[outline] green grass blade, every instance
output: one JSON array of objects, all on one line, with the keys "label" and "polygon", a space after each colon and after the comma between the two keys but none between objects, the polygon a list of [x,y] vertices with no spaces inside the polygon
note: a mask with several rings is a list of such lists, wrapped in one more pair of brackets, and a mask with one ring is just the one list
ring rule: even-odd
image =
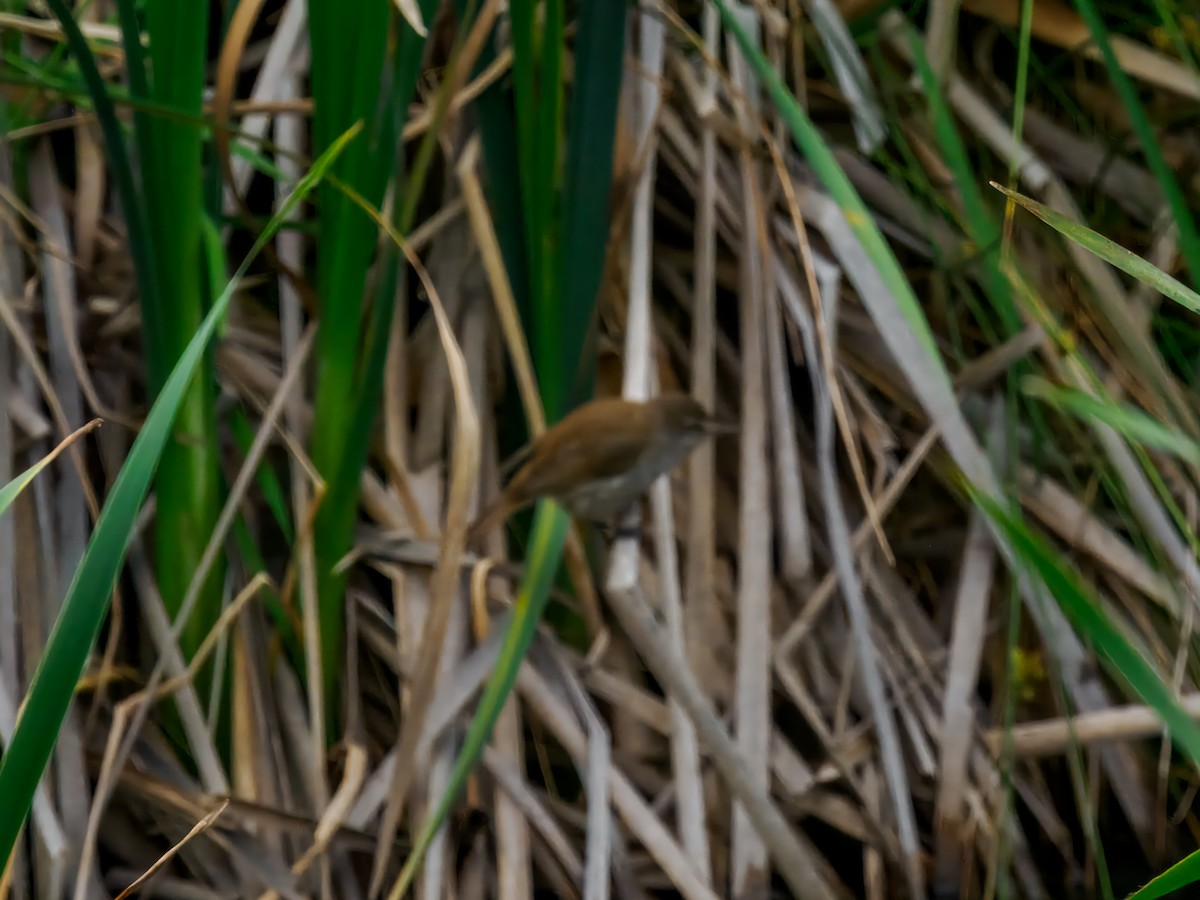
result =
[{"label": "green grass blade", "polygon": [[[1027,97],[1027,90],[1031,53],[1032,19],[1034,0],[1022,0],[1019,30],[1017,75],[1014,93],[1014,106],[1012,132],[1014,145],[1020,145],[1024,132],[1024,116]],[[1013,154],[1009,167],[1008,177],[1010,184],[1015,184],[1018,174],[1019,158],[1018,154]]]},{"label": "green grass blade", "polygon": [[1192,853],[1156,877],[1129,897],[1129,900],[1154,900],[1200,881],[1200,849]]},{"label": "green grass blade", "polygon": [[[314,523],[321,633],[322,678],[330,736],[336,719],[344,627],[344,577],[333,569],[350,547],[357,508],[358,484],[370,444],[362,437],[362,422],[374,422],[382,367],[371,348],[370,323],[388,312],[393,298],[374,291],[374,310],[368,311],[367,274],[376,250],[377,225],[352,197],[361,198],[369,208],[379,208],[397,161],[398,111],[408,110],[419,71],[424,42],[385,1],[347,5],[333,0],[314,0],[309,5],[314,144],[319,148],[353,122],[363,121],[367,137],[339,162],[329,185],[323,186],[318,198],[322,214],[317,266],[321,327],[317,340],[317,372],[312,447],[313,462],[330,487]],[[422,17],[430,22],[437,4],[432,0],[421,0]],[[389,49],[395,53],[389,68]]]},{"label": "green grass blade", "polygon": [[1160,677],[1144,654],[1106,614],[1100,604],[1083,585],[1078,577],[1062,565],[1060,555],[1008,510],[984,494],[968,487],[973,500],[995,523],[1007,537],[1010,544],[1029,569],[1039,577],[1075,627],[1088,640],[1099,655],[1108,662],[1113,677],[1124,683],[1162,718],[1176,745],[1196,764],[1200,764],[1200,727],[1179,704],[1171,690]]},{"label": "green grass blade", "polygon": [[549,81],[562,68],[563,40],[562,0],[550,0],[545,9],[544,26],[538,19],[538,4],[532,0],[516,0],[511,5],[517,162],[528,259],[530,347],[548,421],[554,421],[565,412],[562,364],[566,352],[560,344],[558,299],[555,258],[558,247],[555,220],[558,209],[562,113],[561,84]]},{"label": "green grass blade", "polygon": [[1168,298],[1193,312],[1200,313],[1200,294],[1158,269],[1147,261],[1087,227],[1073,221],[1045,205],[1016,191],[1004,187],[995,182],[991,182],[992,186],[1066,237],[1085,249],[1142,282],[1152,287]]},{"label": "green grass blade", "polygon": [[[1062,565],[1060,555],[1021,521],[1018,514],[968,486],[967,490],[976,504],[996,523],[1019,558],[1045,585],[1077,631],[1085,636],[1099,656],[1106,661],[1113,676],[1127,685],[1159,714],[1175,744],[1196,763],[1200,760],[1200,728],[1179,704],[1171,690],[1160,677],[1144,655],[1106,614],[1103,608],[1072,572]],[[1156,897],[1196,880],[1200,868],[1189,858],[1169,872],[1175,872],[1162,889],[1156,889],[1139,896]]]},{"label": "green grass blade", "polygon": [[557,216],[561,196],[560,173],[564,108],[562,74],[564,50],[564,0],[547,0],[544,5],[544,26],[540,29],[541,53],[534,140],[532,151],[533,169],[526,180],[534,185],[533,202],[537,205],[529,217],[536,231],[530,234],[531,246],[539,247],[533,274],[537,289],[535,293],[535,339],[533,347],[545,409],[552,422],[567,411],[568,359],[578,359],[564,341],[563,319],[564,303],[559,291],[560,249]]},{"label": "green grass blade", "polygon": [[[355,497],[362,469],[366,463],[371,434],[383,397],[383,379],[395,305],[397,284],[401,274],[401,254],[394,241],[385,251],[384,273],[376,288],[363,338],[363,349],[354,407],[349,424],[348,450],[331,488],[333,494]],[[436,98],[431,126],[425,133],[415,155],[404,188],[397,187],[396,207],[400,210],[393,226],[397,235],[407,234],[411,228],[437,144],[437,136],[451,99],[448,82],[444,82]],[[408,28],[404,35],[395,68],[396,83],[409,92],[416,82],[423,38]],[[379,215],[361,196],[347,188],[347,196],[373,219]],[[421,0],[423,16],[430,17],[435,13],[436,0]],[[448,67],[455,66],[460,46],[456,41]]]},{"label": "green grass blade", "polygon": [[[121,23],[131,31],[123,36],[130,58],[129,79],[134,100],[148,99],[184,113],[180,116],[153,116],[138,111],[134,122],[143,191],[138,186],[110,92],[71,13],[62,0],[51,0],[51,7],[63,27],[71,51],[87,86],[105,137],[105,151],[122,200],[139,287],[148,392],[154,397],[198,326],[208,303],[201,289],[200,246],[200,166],[203,131],[200,122],[205,72],[207,1],[176,6],[172,0],[149,0],[145,11],[155,78],[148,82],[132,0],[119,3]],[[215,397],[210,363],[205,365],[205,375],[191,383],[176,422],[177,434],[168,445],[160,467],[155,525],[157,568],[160,591],[170,610],[185,594],[219,510],[221,486],[213,410]],[[221,572],[215,568],[201,597],[201,612],[181,642],[189,658],[219,615]]]},{"label": "green grass blade", "polygon": [[954,175],[954,183],[962,202],[967,233],[980,251],[979,260],[982,270],[981,280],[993,307],[1002,321],[1006,337],[1016,334],[1022,324],[1009,281],[1000,268],[998,257],[1001,239],[1001,227],[986,205],[982,193],[976,186],[979,179],[973,168],[966,148],[926,55],[923,43],[913,28],[905,22],[904,33],[913,57],[914,66],[920,77],[932,118],[934,131],[947,163]]},{"label": "green grass blade", "polygon": [[389,894],[389,900],[399,900],[411,884],[421,862],[478,760],[517,677],[518,672],[541,619],[557,569],[569,523],[567,516],[557,505],[547,501],[538,505],[531,536],[530,559],[494,668],[487,682],[445,790],[432,814],[422,827],[411,852]]},{"label": "green grass blade", "polygon": [[1022,388],[1026,394],[1044,400],[1060,410],[1082,419],[1091,419],[1104,424],[1139,444],[1168,452],[1194,465],[1200,465],[1200,444],[1157,421],[1142,411],[1097,397],[1080,390],[1058,387],[1039,377],[1029,376],[1022,381]]},{"label": "green grass blade", "polygon": [[299,202],[321,181],[329,167],[360,129],[354,127],[335,142],[313,165],[279,209],[203,321],[164,384],[125,460],[101,511],[87,549],[71,583],[24,702],[10,742],[0,760],[0,797],[5,798],[0,814],[0,871],[9,857],[32,802],[33,794],[49,759],[76,686],[90,656],[104,617],[143,503],[188,387],[224,314],[253,259]]},{"label": "green grass blade", "polygon": [[[515,110],[516,152],[516,169],[526,236],[531,295],[535,295],[545,288],[540,279],[543,271],[540,260],[542,250],[541,237],[546,230],[538,218],[539,206],[537,199],[541,184],[537,179],[539,173],[535,154],[537,103],[536,80],[538,57],[535,40],[535,3],[531,0],[514,0],[510,5],[511,36],[513,50],[512,77]],[[530,302],[536,308],[535,296],[531,296]]]},{"label": "green grass blade", "polygon": [[[151,311],[160,324],[157,336],[146,331],[142,349],[147,361],[147,390],[154,396],[192,338],[212,302],[203,257],[203,153],[206,131],[200,124],[206,75],[208,0],[179,4],[174,0],[147,0],[144,11],[152,76],[149,83],[152,101],[184,112],[184,118],[139,115],[139,163],[159,280],[157,292],[140,300],[144,315]],[[175,430],[164,451],[156,481],[155,557],[159,588],[169,613],[175,615],[198,567],[220,511],[223,490],[215,416],[216,382],[211,358],[202,355],[200,375],[190,383],[175,421]],[[204,581],[194,614],[179,641],[185,658],[190,659],[220,616],[224,558]],[[210,670],[207,666],[198,679],[199,689],[205,694]],[[212,290],[225,281],[223,272]]]},{"label": "green grass blade", "polygon": [[[289,545],[294,542],[294,529],[285,491],[270,463],[265,460],[260,466],[256,476],[256,480],[272,518]],[[230,418],[231,432],[239,451],[244,455],[248,453],[256,434],[243,407],[239,406],[234,409]]]},{"label": "green grass blade", "polygon": [[[141,297],[153,296],[158,288],[157,269],[151,245],[147,211],[134,177],[134,173],[114,104],[88,43],[64,0],[47,0],[47,4],[61,25],[66,43],[87,86],[104,139],[104,149],[120,200],[128,233],[129,248],[136,273]],[[146,320],[143,311],[144,329],[155,335],[156,320]],[[151,307],[151,315],[157,307]]]},{"label": "green grass blade", "polygon": [[603,273],[609,225],[609,205],[612,185],[614,144],[623,69],[612,61],[624,59],[627,11],[623,3],[585,3],[580,7],[575,48],[575,80],[568,119],[563,182],[559,274],[557,278],[560,294],[559,339],[565,352],[561,370],[573,386],[566,400],[570,404],[593,393],[595,355],[583,352],[594,317],[595,300]]},{"label": "green grass blade", "polygon": [[920,305],[899,264],[871,215],[828,146],[803,109],[731,11],[725,0],[711,0],[719,10],[723,25],[735,38],[745,58],[768,93],[790,131],[798,148],[810,164],[830,195],[842,208],[849,224],[884,281],[928,358],[935,363],[938,377],[945,381],[946,389],[950,391],[950,381],[937,349],[936,343]]},{"label": "green grass blade", "polygon": [[1094,44],[1100,52],[1114,87],[1141,147],[1146,163],[1162,190],[1178,230],[1180,248],[1193,282],[1200,285],[1200,235],[1194,217],[1174,172],[1164,155],[1153,127],[1131,79],[1116,57],[1100,12],[1091,0],[1075,0],[1074,5],[1091,33]]},{"label": "green grass blade", "polygon": [[[203,265],[203,274],[207,291],[214,296],[217,291],[217,287],[225,281],[228,261],[225,249],[217,222],[205,212],[201,215],[200,224],[203,251],[202,255]],[[228,323],[227,316],[219,326],[218,334],[222,337],[226,334]]]},{"label": "green grass blade", "polygon": [[[138,15],[137,4],[132,0],[116,0],[117,11],[126,63],[125,69],[131,97],[148,102],[152,97],[148,79],[145,50],[142,43]],[[135,110],[134,123],[137,147],[147,149],[152,145],[147,128],[147,117],[144,110]]]},{"label": "green grass blade", "polygon": [[[491,127],[491,197],[497,222],[522,222],[524,243],[510,242],[505,254],[515,286],[524,272],[530,279],[527,304],[529,329],[547,416],[552,422],[566,411],[591,319],[605,257],[612,162],[624,43],[625,11],[623,4],[588,4],[581,10],[576,48],[576,81],[565,153],[562,138],[566,121],[561,81],[565,43],[564,3],[554,0],[545,5],[545,27],[534,29],[534,3],[518,0],[512,6],[516,126],[500,117],[503,96],[498,93],[477,105],[492,112]],[[477,760],[506,701],[546,605],[549,589],[557,572],[568,522],[564,513],[552,503],[542,503],[536,513],[527,557],[526,574],[494,669],[481,698],[446,789],[420,833],[389,898],[399,898],[408,889],[433,838],[445,820]],[[503,191],[496,189],[495,160],[514,166],[518,178]],[[556,226],[561,213],[565,228]]]}]

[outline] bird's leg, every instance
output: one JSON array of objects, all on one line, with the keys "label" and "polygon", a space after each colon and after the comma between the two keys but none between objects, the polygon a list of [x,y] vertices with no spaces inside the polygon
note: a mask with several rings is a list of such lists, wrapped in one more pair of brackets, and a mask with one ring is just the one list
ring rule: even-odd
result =
[{"label": "bird's leg", "polygon": [[596,519],[589,519],[588,523],[591,527],[602,539],[606,543],[610,543],[615,537],[616,532],[611,523]]},{"label": "bird's leg", "polygon": [[639,504],[632,504],[629,509],[616,520],[612,532],[613,540],[632,539],[638,539],[641,533],[640,528],[641,520]]},{"label": "bird's leg", "polygon": [[611,546],[614,542],[625,539],[635,539],[640,537],[640,525],[639,506],[635,504],[615,519],[605,520],[594,518],[583,519],[601,539],[605,545]]},{"label": "bird's leg", "polygon": [[640,537],[640,530],[635,522],[623,523],[619,520],[615,523],[596,520],[590,520],[590,524],[606,543],[610,544],[618,540],[627,539],[634,539]]}]

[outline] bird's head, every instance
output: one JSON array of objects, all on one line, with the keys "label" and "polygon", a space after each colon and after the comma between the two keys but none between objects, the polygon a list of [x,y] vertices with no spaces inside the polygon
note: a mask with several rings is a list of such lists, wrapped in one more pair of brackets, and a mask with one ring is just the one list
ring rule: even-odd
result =
[{"label": "bird's head", "polygon": [[736,432],[737,425],[721,421],[712,416],[699,402],[689,395],[681,392],[673,392],[660,395],[650,402],[656,407],[656,413],[668,433],[698,439],[708,436]]}]

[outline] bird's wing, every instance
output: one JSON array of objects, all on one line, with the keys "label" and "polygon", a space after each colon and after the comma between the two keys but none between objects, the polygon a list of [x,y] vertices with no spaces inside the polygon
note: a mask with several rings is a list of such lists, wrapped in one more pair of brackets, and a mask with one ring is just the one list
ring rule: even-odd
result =
[{"label": "bird's wing", "polygon": [[638,433],[628,434],[623,431],[605,433],[603,443],[598,443],[595,433],[571,436],[550,446],[535,448],[528,463],[513,479],[513,485],[520,481],[520,494],[526,497],[558,495],[575,487],[585,481],[610,477],[629,471],[645,448],[644,438]]}]

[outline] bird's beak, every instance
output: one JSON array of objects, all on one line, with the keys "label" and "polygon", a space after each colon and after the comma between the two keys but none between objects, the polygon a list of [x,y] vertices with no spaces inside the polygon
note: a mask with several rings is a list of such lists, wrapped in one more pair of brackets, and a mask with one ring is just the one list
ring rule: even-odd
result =
[{"label": "bird's beak", "polygon": [[706,434],[715,435],[728,434],[737,433],[740,429],[739,423],[727,422],[713,418],[705,420],[703,425],[703,429]]}]

